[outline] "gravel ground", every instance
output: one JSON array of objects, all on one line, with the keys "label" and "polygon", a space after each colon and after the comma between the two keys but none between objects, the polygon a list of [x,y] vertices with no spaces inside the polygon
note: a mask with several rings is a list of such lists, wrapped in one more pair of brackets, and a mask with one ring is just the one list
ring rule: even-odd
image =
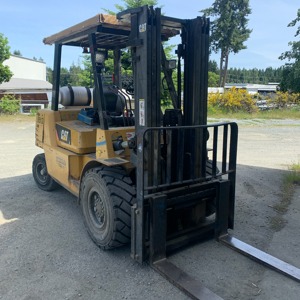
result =
[{"label": "gravel ground", "polygon": [[[140,265],[131,260],[129,247],[110,251],[102,251],[94,245],[87,234],[82,221],[81,213],[74,196],[62,189],[49,193],[39,190],[33,180],[31,173],[31,165],[33,157],[42,151],[34,146],[34,122],[22,119],[14,122],[0,122],[0,296],[0,300],[21,299],[25,300],[53,299],[188,299],[186,296],[146,265]],[[252,120],[239,122],[239,140],[236,201],[236,223],[234,235],[238,238],[295,265],[300,267],[300,244],[299,237],[300,217],[300,190],[298,187],[285,215],[276,210],[277,205],[287,205],[283,201],[281,186],[289,165],[300,161],[300,126],[299,122],[289,120],[275,121]],[[209,241],[184,250],[169,258],[178,266],[199,279],[210,289],[225,299],[255,299],[259,300],[276,299],[299,299],[300,287],[298,283],[260,265],[214,241]]]}]

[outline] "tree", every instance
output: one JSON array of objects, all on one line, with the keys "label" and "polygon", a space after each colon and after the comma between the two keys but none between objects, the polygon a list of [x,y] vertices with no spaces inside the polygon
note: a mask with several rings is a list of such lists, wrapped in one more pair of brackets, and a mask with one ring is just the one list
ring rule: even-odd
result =
[{"label": "tree", "polygon": [[71,81],[70,78],[70,74],[68,69],[64,67],[61,68],[60,84],[62,86],[67,86],[70,82]]},{"label": "tree", "polygon": [[21,54],[20,50],[14,50],[13,53],[13,55],[20,56],[22,56],[22,52]]},{"label": "tree", "polygon": [[4,66],[3,63],[5,60],[9,59],[10,55],[10,48],[8,44],[8,40],[1,32],[0,35],[0,84],[4,82],[8,82],[12,76],[13,74],[10,70],[8,66]]},{"label": "tree", "polygon": [[217,87],[218,85],[219,79],[219,75],[213,72],[210,72],[209,70],[208,75],[208,86],[211,87]]},{"label": "tree", "polygon": [[219,73],[218,65],[216,61],[209,60],[208,67],[208,71],[213,72],[217,74]]},{"label": "tree", "polygon": [[211,87],[218,87],[219,85],[219,79],[220,79],[218,66],[216,61],[209,60],[208,67],[208,86]]},{"label": "tree", "polygon": [[39,59],[34,56],[33,59],[33,60],[41,62],[44,62],[43,58],[40,57]]},{"label": "tree", "polygon": [[79,74],[83,71],[79,65],[75,65],[74,62],[73,62],[71,66],[69,68],[68,72],[69,76],[69,80],[68,84],[72,86],[80,86]]},{"label": "tree", "polygon": [[4,114],[10,114],[8,115],[17,114],[20,110],[20,108],[21,100],[16,98],[14,95],[5,94],[1,99],[0,106],[0,112]]},{"label": "tree", "polygon": [[46,67],[46,80],[52,84],[53,84],[53,71],[50,67]]},{"label": "tree", "polygon": [[[92,64],[91,60],[89,55],[83,55],[82,58],[83,69],[82,69],[79,67],[77,67],[78,81],[78,85],[83,86],[89,87],[93,87],[94,83],[93,73]],[[71,67],[70,70],[71,72]]]},{"label": "tree", "polygon": [[[115,4],[115,8],[120,12],[128,9],[135,8],[146,5],[151,6],[158,6],[158,0],[122,0],[124,5]],[[131,53],[127,48],[126,50],[122,50],[121,59],[122,73],[128,75],[132,74],[132,70]],[[161,94],[161,98],[163,106],[167,106],[171,104],[169,92],[164,85],[164,77],[162,73],[163,79],[161,85],[162,85]],[[164,50],[166,55],[167,59],[172,59],[176,58],[171,53],[174,47],[173,45],[169,45],[165,43],[163,43]],[[105,68],[108,73],[113,71],[112,57],[112,53],[113,52],[109,51],[109,56],[107,61],[105,64]],[[172,72],[173,82],[177,73],[177,69]],[[117,13],[110,10],[103,9],[110,14],[114,15]],[[177,85],[177,81],[175,79],[175,86]],[[127,81],[127,78],[123,78],[124,81]],[[124,83],[125,86],[128,83]]]},{"label": "tree", "polygon": [[282,72],[282,79],[280,83],[280,89],[283,91],[289,91],[293,92],[300,93],[300,63],[299,61],[292,64],[287,64],[283,67]]},{"label": "tree", "polygon": [[[288,44],[291,48],[289,51],[282,53],[279,59],[283,60],[287,59],[288,61],[283,68],[282,72],[283,72],[282,80],[280,84],[281,90],[285,91],[289,90],[295,92],[300,92],[300,41],[293,41]],[[297,17],[288,24],[288,27],[294,27],[300,20],[300,10],[298,8]],[[300,36],[300,23],[296,31],[295,37]]]},{"label": "tree", "polygon": [[229,56],[230,53],[237,53],[241,50],[247,47],[243,44],[249,37],[252,30],[247,28],[248,22],[247,16],[252,12],[249,6],[249,0],[216,0],[210,8],[202,10],[205,16],[213,18],[211,22],[211,51],[217,52],[221,51],[220,64],[220,86],[224,87],[226,80]]},{"label": "tree", "polygon": [[[154,0],[123,0],[121,1],[125,4],[123,5],[115,4],[115,7],[118,11],[119,12],[132,8],[134,8],[146,5],[152,6],[156,6],[158,1]],[[102,9],[105,11],[110,14],[114,15],[117,13],[107,9]]]},{"label": "tree", "polygon": [[[151,6],[157,6],[159,1],[155,0],[122,0],[123,4],[124,5],[116,4],[115,5],[116,10],[117,8],[117,12],[116,12],[106,9],[103,8],[103,10],[112,15],[116,15],[117,13],[128,9],[135,8],[146,5]],[[121,59],[122,73],[127,75],[132,74],[132,69],[131,54],[129,50],[124,48],[121,52]],[[105,72],[111,74],[113,73],[113,52],[109,50],[108,54],[108,58],[106,62],[105,63]],[[165,49],[167,57],[168,57],[168,52],[169,54],[173,46],[166,46]]]}]

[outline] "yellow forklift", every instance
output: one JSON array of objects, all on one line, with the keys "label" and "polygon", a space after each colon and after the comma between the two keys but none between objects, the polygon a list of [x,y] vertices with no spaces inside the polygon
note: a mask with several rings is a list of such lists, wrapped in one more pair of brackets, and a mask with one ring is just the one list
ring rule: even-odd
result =
[{"label": "yellow forklift", "polygon": [[[299,281],[300,270],[232,237],[228,232],[234,225],[235,188],[238,129],[236,123],[207,124],[207,99],[209,44],[209,20],[205,18],[181,19],[162,15],[159,8],[145,6],[121,12],[116,17],[101,14],[44,39],[44,43],[55,46],[51,110],[39,110],[36,119],[36,145],[45,151],[33,159],[32,173],[38,187],[46,191],[50,191],[61,185],[75,195],[82,209],[85,226],[93,241],[102,249],[110,249],[131,243],[131,257],[139,263],[146,261],[156,270],[194,299],[221,299],[198,281],[175,266],[167,258],[168,253],[194,243],[213,238],[234,249]],[[63,46],[81,48],[90,55],[93,72],[93,87],[60,86],[61,59]],[[124,85],[120,68],[123,51],[130,51],[133,70],[133,88]],[[114,75],[110,83],[105,82],[103,75],[108,52],[112,50],[114,59]],[[163,43],[177,36],[177,60],[167,60]],[[172,103],[169,108],[163,109],[161,103],[162,88],[167,90]],[[172,74],[177,67],[176,85]]]}]

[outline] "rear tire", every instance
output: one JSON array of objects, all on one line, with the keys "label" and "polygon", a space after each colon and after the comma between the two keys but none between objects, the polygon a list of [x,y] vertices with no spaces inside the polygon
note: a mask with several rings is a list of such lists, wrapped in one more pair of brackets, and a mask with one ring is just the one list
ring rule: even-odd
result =
[{"label": "rear tire", "polygon": [[103,166],[90,169],[83,177],[80,190],[80,201],[84,218],[84,222],[88,232],[94,242],[102,249],[111,249],[122,246],[130,242],[131,234],[131,207],[135,200],[136,191],[129,176],[122,168],[116,168]]},{"label": "rear tire", "polygon": [[32,173],[35,181],[39,188],[45,191],[51,191],[57,189],[60,185],[56,182],[54,180],[48,173],[46,164],[45,155],[43,154],[39,154],[37,155],[36,155],[33,161],[32,168]]}]

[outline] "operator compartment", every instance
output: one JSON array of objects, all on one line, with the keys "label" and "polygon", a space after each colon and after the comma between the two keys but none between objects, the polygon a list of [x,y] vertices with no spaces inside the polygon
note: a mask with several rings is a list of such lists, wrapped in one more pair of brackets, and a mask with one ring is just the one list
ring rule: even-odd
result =
[{"label": "operator compartment", "polygon": [[55,123],[56,137],[58,146],[71,151],[77,154],[83,154],[96,153],[96,158],[107,161],[115,157],[124,158],[128,159],[130,155],[129,150],[127,145],[128,141],[134,137],[134,116],[132,107],[130,97],[127,93],[113,86],[103,86],[104,92],[104,100],[105,110],[108,117],[109,130],[102,130],[100,124],[98,113],[93,107],[89,106],[93,100],[93,90],[85,87],[78,87],[67,86],[60,88],[60,104],[65,107],[59,110],[60,117],[59,121]]}]

